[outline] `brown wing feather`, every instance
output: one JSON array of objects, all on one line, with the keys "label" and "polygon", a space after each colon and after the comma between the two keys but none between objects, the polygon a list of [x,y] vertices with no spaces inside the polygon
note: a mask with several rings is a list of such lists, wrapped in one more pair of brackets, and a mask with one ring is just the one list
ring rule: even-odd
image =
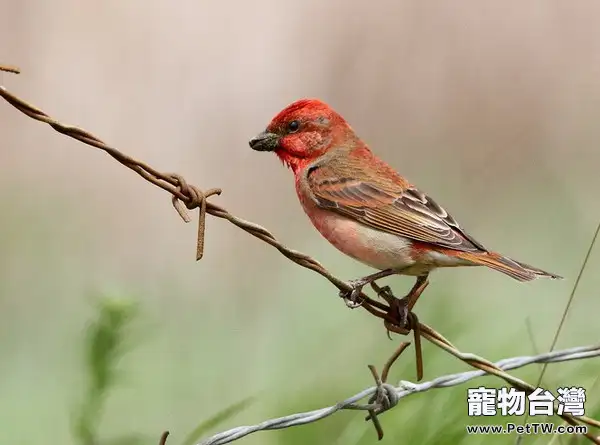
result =
[{"label": "brown wing feather", "polygon": [[366,163],[364,159],[350,156],[343,159],[331,159],[327,164],[314,166],[308,171],[307,180],[310,191],[319,206],[341,213],[375,229],[443,247],[468,252],[476,252],[487,251],[481,244],[463,231],[451,215],[425,194],[410,185],[386,164],[374,157],[372,162]]}]

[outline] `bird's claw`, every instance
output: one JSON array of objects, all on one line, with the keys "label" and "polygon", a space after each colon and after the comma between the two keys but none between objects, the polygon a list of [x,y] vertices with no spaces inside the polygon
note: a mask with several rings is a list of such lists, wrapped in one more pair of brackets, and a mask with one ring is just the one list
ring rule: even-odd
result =
[{"label": "bird's claw", "polygon": [[403,329],[407,329],[409,322],[408,323],[409,307],[409,297],[405,297],[401,299],[396,299],[394,304],[395,308],[394,308],[398,315],[399,327]]},{"label": "bird's claw", "polygon": [[391,339],[390,332],[405,335],[409,332],[409,317],[408,298],[403,298],[401,299],[396,299],[390,303],[390,308],[388,314],[391,314],[394,318],[394,322],[385,321],[384,324],[387,330],[388,338]]},{"label": "bird's claw", "polygon": [[391,305],[393,301],[397,300],[397,299],[394,295],[390,287],[386,285],[380,288],[377,293],[380,298],[384,299],[387,303]]},{"label": "bird's claw", "polygon": [[408,324],[408,317],[409,309],[408,311],[409,300],[408,296],[401,299],[396,298],[389,286],[382,286],[378,292],[378,296],[385,300],[390,307],[390,311],[394,317],[398,316],[398,327],[402,329],[406,328]]},{"label": "bird's claw", "polygon": [[360,280],[351,280],[347,283],[351,288],[347,290],[341,290],[339,294],[341,298],[345,300],[347,306],[351,308],[359,307],[362,303],[360,296],[362,289],[365,285],[365,281],[358,279]]}]

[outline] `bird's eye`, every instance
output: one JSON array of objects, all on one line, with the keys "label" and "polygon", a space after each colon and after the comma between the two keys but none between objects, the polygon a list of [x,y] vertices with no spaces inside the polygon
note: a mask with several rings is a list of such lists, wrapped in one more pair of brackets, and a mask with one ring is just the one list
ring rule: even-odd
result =
[{"label": "bird's eye", "polygon": [[288,125],[288,130],[290,133],[294,133],[299,130],[300,125],[299,121],[295,120],[293,121],[291,121]]}]

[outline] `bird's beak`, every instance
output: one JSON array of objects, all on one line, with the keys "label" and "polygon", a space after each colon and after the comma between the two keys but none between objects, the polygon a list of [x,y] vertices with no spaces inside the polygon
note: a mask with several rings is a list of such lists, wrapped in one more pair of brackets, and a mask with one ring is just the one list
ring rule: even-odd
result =
[{"label": "bird's beak", "polygon": [[259,134],[248,142],[252,149],[258,151],[274,151],[278,148],[279,142],[279,135],[265,131]]}]

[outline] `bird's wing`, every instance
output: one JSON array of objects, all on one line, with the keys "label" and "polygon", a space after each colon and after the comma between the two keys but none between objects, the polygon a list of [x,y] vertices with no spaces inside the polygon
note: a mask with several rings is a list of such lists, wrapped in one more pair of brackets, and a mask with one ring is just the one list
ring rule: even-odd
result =
[{"label": "bird's wing", "polygon": [[333,159],[329,162],[311,167],[307,172],[306,177],[310,193],[319,207],[331,210],[352,218],[369,227],[415,240],[463,252],[488,251],[481,244],[463,231],[453,217],[428,196],[412,186],[390,167],[376,158],[364,159],[352,155],[343,159]]}]

